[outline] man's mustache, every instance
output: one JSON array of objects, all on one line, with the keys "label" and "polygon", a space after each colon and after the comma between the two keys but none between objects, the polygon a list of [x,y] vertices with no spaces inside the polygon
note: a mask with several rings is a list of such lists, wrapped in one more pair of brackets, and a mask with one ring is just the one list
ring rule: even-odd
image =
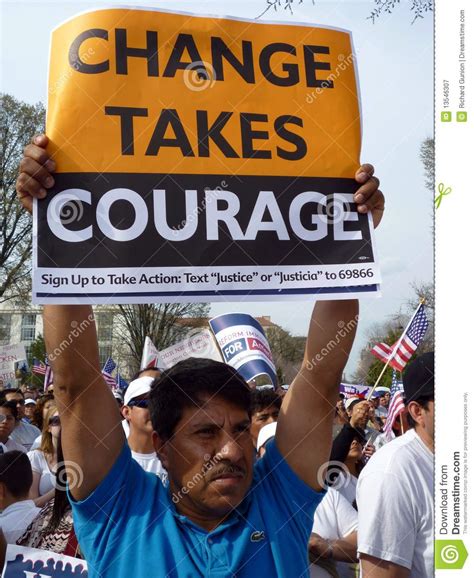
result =
[{"label": "man's mustache", "polygon": [[246,473],[245,469],[235,464],[227,463],[220,463],[207,472],[207,476],[209,479],[211,481],[222,476],[230,474],[236,474],[244,477]]}]

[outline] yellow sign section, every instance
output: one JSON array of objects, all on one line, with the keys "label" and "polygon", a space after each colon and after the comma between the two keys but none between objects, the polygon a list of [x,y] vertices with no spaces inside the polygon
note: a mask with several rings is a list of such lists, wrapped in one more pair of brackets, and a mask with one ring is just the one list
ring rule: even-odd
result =
[{"label": "yellow sign section", "polygon": [[354,56],[349,32],[314,26],[275,24],[144,10],[107,9],[82,14],[63,24],[52,33],[47,129],[51,142],[50,149],[61,173],[107,173],[212,174],[352,178],[359,164],[360,144],[360,118]]}]

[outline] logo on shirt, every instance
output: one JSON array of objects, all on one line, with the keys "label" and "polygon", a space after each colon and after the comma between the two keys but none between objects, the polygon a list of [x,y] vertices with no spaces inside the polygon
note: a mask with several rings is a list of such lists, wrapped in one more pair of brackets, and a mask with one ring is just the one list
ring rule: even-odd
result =
[{"label": "logo on shirt", "polygon": [[261,541],[265,539],[265,535],[264,531],[256,531],[252,533],[250,537],[251,542],[257,542]]}]

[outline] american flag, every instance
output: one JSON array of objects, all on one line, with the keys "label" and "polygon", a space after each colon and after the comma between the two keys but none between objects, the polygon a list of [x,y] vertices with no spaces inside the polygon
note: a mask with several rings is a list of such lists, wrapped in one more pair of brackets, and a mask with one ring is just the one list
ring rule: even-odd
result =
[{"label": "american flag", "polygon": [[397,380],[397,371],[393,369],[391,389],[390,392],[391,397],[388,409],[388,412],[384,428],[384,433],[389,433],[393,430],[393,425],[396,419],[405,408],[403,400],[404,393],[403,384],[402,382]]},{"label": "american flag", "polygon": [[49,386],[53,384],[53,371],[48,362],[46,358],[46,368],[44,382],[44,391],[46,392]]},{"label": "american flag", "polygon": [[35,358],[33,358],[33,362],[32,369],[33,373],[41,375],[45,375],[46,373],[47,366]]},{"label": "american flag", "polygon": [[106,361],[102,369],[102,374],[108,386],[112,388],[116,388],[116,383],[115,378],[110,374],[116,369],[116,364],[110,356]]},{"label": "american flag", "polygon": [[47,391],[47,389],[53,382],[53,372],[48,362],[47,357],[44,364],[35,358],[34,357],[32,368],[33,373],[40,375],[44,375],[44,391]]},{"label": "american flag", "polygon": [[116,380],[115,381],[117,387],[121,390],[123,390],[127,388],[129,384],[128,383],[121,375],[117,370]]},{"label": "american flag", "polygon": [[401,372],[403,370],[422,340],[427,330],[429,322],[426,316],[423,304],[420,305],[407,328],[398,342],[392,348],[384,343],[377,343],[370,352],[386,363],[388,362],[391,367],[396,370]]}]

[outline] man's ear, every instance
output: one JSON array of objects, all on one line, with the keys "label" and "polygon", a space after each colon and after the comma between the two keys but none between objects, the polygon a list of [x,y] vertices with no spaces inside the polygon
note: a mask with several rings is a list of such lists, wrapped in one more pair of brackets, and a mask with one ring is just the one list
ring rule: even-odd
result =
[{"label": "man's ear", "polygon": [[160,437],[156,431],[153,431],[152,436],[153,445],[156,452],[164,468],[168,470],[169,458],[168,451],[169,447],[167,441]]},{"label": "man's ear", "polygon": [[417,402],[413,401],[410,401],[407,406],[407,410],[415,422],[419,425],[424,425],[424,421],[423,408]]},{"label": "man's ear", "polygon": [[6,495],[6,487],[5,483],[1,482],[0,483],[0,509],[3,509],[4,502]]},{"label": "man's ear", "polygon": [[129,406],[124,405],[120,410],[123,417],[125,419],[128,421],[130,421],[131,415],[130,417],[131,410]]}]

